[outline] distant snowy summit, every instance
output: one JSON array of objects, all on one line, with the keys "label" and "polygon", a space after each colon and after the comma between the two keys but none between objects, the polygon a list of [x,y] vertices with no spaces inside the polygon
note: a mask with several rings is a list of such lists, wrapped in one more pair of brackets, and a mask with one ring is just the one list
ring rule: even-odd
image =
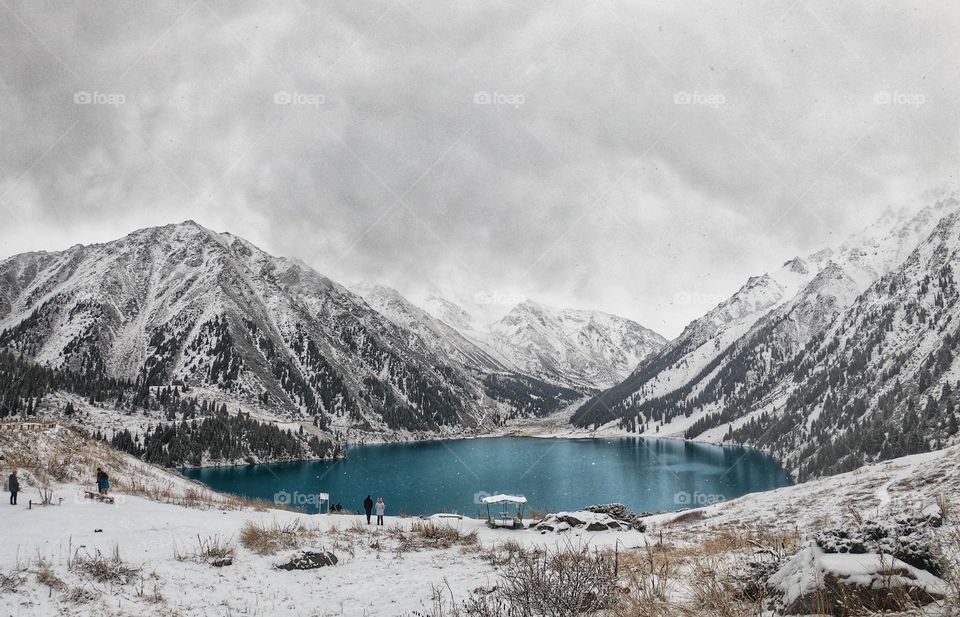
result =
[{"label": "distant snowy summit", "polygon": [[[154,385],[177,383],[202,386],[332,430],[349,428],[375,432],[430,431],[451,434],[488,429],[515,415],[546,415],[625,375],[660,338],[610,316],[578,329],[565,322],[554,334],[542,333],[542,347],[534,352],[544,368],[469,336],[469,317],[449,302],[440,320],[388,288],[347,289],[296,260],[275,257],[230,233],[215,233],[189,220],[183,223],[139,230],[115,241],[54,252],[25,253],[0,261],[0,347],[12,349],[42,363]],[[575,340],[558,340],[566,333]]]},{"label": "distant snowy summit", "polygon": [[522,374],[561,386],[588,391],[610,387],[625,378],[644,357],[664,346],[667,339],[629,319],[597,311],[553,308],[530,300],[519,302],[501,319],[489,324],[478,324],[476,318],[454,301],[435,295],[428,296],[419,307],[393,289],[379,285],[358,284],[351,287],[374,308],[397,324],[418,333],[446,353],[469,358],[494,370]]}]

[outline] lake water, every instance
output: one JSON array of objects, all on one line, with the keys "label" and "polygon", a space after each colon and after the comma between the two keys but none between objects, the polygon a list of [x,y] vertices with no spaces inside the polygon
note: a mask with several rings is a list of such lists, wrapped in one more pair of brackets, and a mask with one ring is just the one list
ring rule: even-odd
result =
[{"label": "lake water", "polygon": [[184,470],[184,474],[220,491],[302,507],[309,512],[317,512],[316,494],[328,492],[332,503],[340,502],[346,510],[360,510],[365,495],[383,496],[388,514],[454,512],[474,517],[484,508],[478,501],[486,494],[506,493],[526,496],[529,508],[546,511],[575,510],[591,504],[622,502],[635,512],[675,510],[789,485],[791,479],[774,459],[753,450],[664,439],[624,438],[594,439],[552,439],[507,437],[356,446],[349,447],[347,460],[276,464]]}]

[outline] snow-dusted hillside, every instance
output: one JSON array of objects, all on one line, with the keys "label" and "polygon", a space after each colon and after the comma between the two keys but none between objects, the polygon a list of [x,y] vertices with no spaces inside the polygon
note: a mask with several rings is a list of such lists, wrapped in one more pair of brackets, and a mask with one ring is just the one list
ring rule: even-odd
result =
[{"label": "snow-dusted hillside", "polygon": [[[916,251],[931,241],[958,210],[957,190],[946,189],[925,197],[925,203],[891,212],[840,246],[791,260],[777,271],[752,279],[732,297],[693,323],[676,339],[643,363],[627,380],[584,404],[572,418],[580,426],[597,426],[614,421],[631,432],[670,434],[719,441],[733,431],[736,439],[770,449],[804,475],[848,469],[855,465],[849,459],[825,469],[826,461],[837,454],[818,454],[818,462],[801,470],[824,440],[812,440],[806,432],[826,404],[844,406],[865,395],[838,386],[858,376],[859,362],[850,363],[843,350],[835,351],[835,338],[827,334],[853,314],[870,311],[861,304],[897,306],[910,302],[883,281],[918,259]],[[838,377],[835,371],[830,384],[816,386],[808,381],[806,372],[820,373],[826,357],[833,353],[841,354],[833,363],[846,366],[851,373]],[[781,414],[785,407],[795,412],[797,396],[806,401],[812,387],[831,396],[805,408],[806,419]],[[879,364],[894,362],[904,353],[901,337],[873,353]],[[847,335],[851,341],[871,340],[875,326],[861,320]],[[913,278],[938,278],[940,265],[927,260]],[[899,372],[891,370],[872,386],[882,389],[895,386]],[[859,415],[831,425],[833,430],[847,431]],[[931,332],[931,339],[950,342],[944,327]],[[859,465],[882,453],[858,451]],[[874,407],[878,401],[875,391],[869,401]],[[950,254],[951,247],[940,246],[939,251]],[[923,440],[934,440],[929,430]],[[950,415],[938,415],[946,423]],[[924,450],[917,445],[908,451]]]},{"label": "snow-dusted hillside", "polygon": [[[18,507],[1,504],[6,541],[0,543],[0,613],[7,615],[168,615],[201,616],[216,614],[403,616],[446,615],[473,596],[501,598],[510,576],[517,576],[523,555],[544,552],[559,559],[585,548],[587,555],[604,554],[619,566],[611,609],[593,615],[637,614],[630,607],[644,606],[644,615],[783,615],[783,604],[772,588],[757,605],[737,591],[791,563],[789,557],[826,529],[850,529],[865,519],[885,521],[926,512],[940,502],[948,515],[943,524],[924,535],[950,565],[958,562],[956,497],[960,484],[960,452],[954,448],[865,467],[857,471],[679,513],[663,513],[643,518],[647,531],[567,529],[559,534],[535,529],[489,529],[482,520],[449,516],[401,517],[388,510],[385,527],[367,526],[359,515],[305,515],[214,493],[169,471],[153,467],[61,427],[39,433],[15,433],[0,444],[0,477],[17,468],[21,486]],[[338,562],[315,570],[285,570],[277,568],[304,550],[333,553]],[[85,499],[95,467],[103,465],[110,473],[115,504]],[[954,571],[953,586],[944,599],[921,605],[909,615],[946,615],[960,600]],[[258,540],[258,532],[284,538],[273,546]],[[52,505],[38,506],[43,489],[51,496]],[[569,576],[563,591],[572,591],[578,579]],[[871,559],[863,554],[843,556],[845,560]],[[595,579],[587,578],[588,591],[595,591]]]}]

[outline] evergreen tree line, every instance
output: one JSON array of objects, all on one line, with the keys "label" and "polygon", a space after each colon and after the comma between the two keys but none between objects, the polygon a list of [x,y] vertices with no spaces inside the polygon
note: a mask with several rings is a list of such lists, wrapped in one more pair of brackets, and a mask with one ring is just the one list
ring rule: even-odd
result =
[{"label": "evergreen tree line", "polygon": [[343,456],[340,443],[320,439],[315,435],[306,437],[302,428],[297,432],[282,429],[273,424],[260,422],[243,413],[230,416],[224,404],[210,416],[148,427],[142,436],[133,434],[127,428],[108,439],[98,432],[95,436],[108,442],[114,447],[151,463],[169,467],[200,466],[205,462],[266,461],[301,460],[307,458],[329,458]]}]

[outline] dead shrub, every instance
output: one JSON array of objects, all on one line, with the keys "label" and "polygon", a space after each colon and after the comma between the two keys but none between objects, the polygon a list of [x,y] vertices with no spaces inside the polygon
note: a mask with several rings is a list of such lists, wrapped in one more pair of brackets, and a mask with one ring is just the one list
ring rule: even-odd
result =
[{"label": "dead shrub", "polygon": [[497,586],[491,590],[475,593],[461,608],[462,614],[474,617],[527,616],[567,617],[610,609],[615,605],[619,591],[617,585],[617,554],[589,549],[587,545],[576,546],[569,544],[555,551],[532,551],[520,550],[510,553],[510,561],[503,570]]}]

